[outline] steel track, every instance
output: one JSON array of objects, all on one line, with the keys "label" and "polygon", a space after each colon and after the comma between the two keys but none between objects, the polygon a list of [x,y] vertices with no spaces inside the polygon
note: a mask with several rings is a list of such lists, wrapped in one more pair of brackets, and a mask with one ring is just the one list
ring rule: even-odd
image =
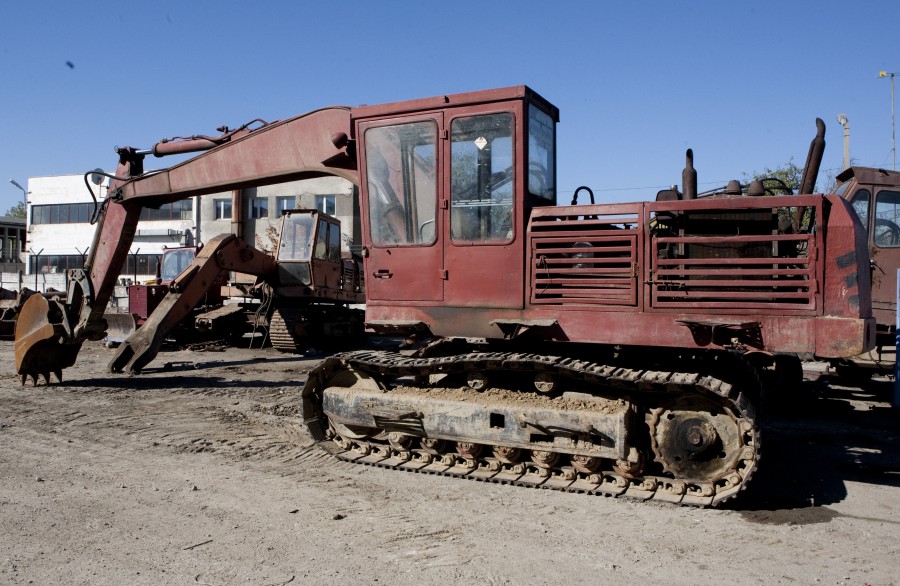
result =
[{"label": "steel track", "polygon": [[[742,363],[729,365],[735,385],[709,374],[655,370],[642,370],[563,357],[507,352],[474,352],[439,358],[415,358],[391,352],[360,351],[338,355],[327,360],[311,373],[303,392],[302,416],[320,447],[343,460],[380,467],[522,486],[546,488],[581,493],[700,506],[717,505],[733,497],[746,486],[757,466],[759,447],[759,434],[753,406],[744,390],[757,391],[759,380],[754,371]],[[356,373],[382,380],[410,377],[426,381],[430,375],[467,373],[472,371],[545,373],[605,389],[602,396],[637,396],[646,405],[663,405],[670,399],[697,396],[706,401],[715,400],[734,414],[742,436],[742,445],[735,467],[719,477],[700,481],[625,471],[610,464],[592,473],[577,472],[572,466],[540,467],[532,463],[509,464],[492,457],[467,457],[449,451],[434,453],[421,449],[406,449],[391,445],[382,434],[373,438],[348,439],[334,433],[320,409],[322,392],[339,373]],[[662,410],[659,406],[644,410],[651,436]],[[660,458],[659,447],[649,441],[655,458]]]}]

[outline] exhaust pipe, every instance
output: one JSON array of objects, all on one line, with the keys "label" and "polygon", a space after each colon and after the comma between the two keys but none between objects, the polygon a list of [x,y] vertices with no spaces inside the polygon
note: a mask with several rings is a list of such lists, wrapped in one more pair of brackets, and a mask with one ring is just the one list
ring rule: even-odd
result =
[{"label": "exhaust pipe", "polygon": [[812,194],[814,190],[819,170],[823,157],[825,146],[825,125],[822,119],[816,117],[817,134],[811,143],[808,155],[802,176],[799,194]]},{"label": "exhaust pipe", "polygon": [[[820,118],[816,118],[817,133],[810,146],[799,189],[798,194],[809,194],[813,193],[819,170],[824,155],[825,143],[825,122]],[[794,214],[792,223],[794,232],[798,232],[806,209],[805,207],[798,207]]]},{"label": "exhaust pipe", "polygon": [[683,200],[692,200],[697,198],[697,172],[693,165],[693,153],[692,149],[687,149],[686,154],[686,165],[682,174],[682,180]]}]

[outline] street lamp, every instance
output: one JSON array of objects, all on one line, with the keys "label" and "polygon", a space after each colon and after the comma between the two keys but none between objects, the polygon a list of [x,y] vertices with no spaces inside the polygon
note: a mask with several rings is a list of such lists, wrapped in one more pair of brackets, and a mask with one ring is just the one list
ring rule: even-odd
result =
[{"label": "street lamp", "polygon": [[894,80],[895,74],[894,72],[880,71],[878,76],[881,78],[890,77],[891,89],[891,115],[892,137],[892,154],[893,170],[896,170],[896,154],[894,114]]},{"label": "street lamp", "polygon": [[23,204],[27,209],[27,192],[25,188],[24,188],[17,182],[13,179],[10,179],[9,182],[17,188],[21,190],[23,193]]},{"label": "street lamp", "polygon": [[845,114],[842,113],[838,115],[837,120],[844,130],[843,140],[844,154],[843,152],[844,162],[844,169],[850,168],[850,150],[849,146],[850,138],[850,127],[848,119]]}]

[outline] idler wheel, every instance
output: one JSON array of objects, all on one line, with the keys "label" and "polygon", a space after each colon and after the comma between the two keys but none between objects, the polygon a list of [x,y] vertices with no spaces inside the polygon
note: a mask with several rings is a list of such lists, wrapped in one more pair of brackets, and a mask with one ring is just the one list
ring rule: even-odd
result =
[{"label": "idler wheel", "polygon": [[590,474],[598,470],[601,464],[601,459],[596,457],[581,455],[572,455],[570,458],[572,465],[576,471],[586,474]]},{"label": "idler wheel", "polygon": [[519,448],[500,446],[495,446],[493,449],[493,455],[500,461],[507,464],[514,464],[520,462],[523,457],[523,451]]},{"label": "idler wheel", "polygon": [[642,453],[639,452],[637,461],[633,461],[621,459],[616,461],[613,467],[614,471],[623,477],[629,479],[634,479],[640,476],[643,471],[645,463],[645,459]]},{"label": "idler wheel", "polygon": [[458,454],[467,459],[474,459],[478,457],[482,451],[483,445],[469,442],[457,442],[456,449]]},{"label": "idler wheel", "polygon": [[447,441],[434,438],[425,438],[420,441],[423,450],[429,454],[435,456],[439,456],[447,451]]},{"label": "idler wheel", "polygon": [[388,433],[388,441],[395,450],[402,452],[408,452],[412,443],[413,438],[407,435],[395,432]]},{"label": "idler wheel", "polygon": [[531,453],[531,460],[534,465],[540,468],[546,469],[550,469],[556,466],[560,459],[560,454],[556,452],[533,450]]}]

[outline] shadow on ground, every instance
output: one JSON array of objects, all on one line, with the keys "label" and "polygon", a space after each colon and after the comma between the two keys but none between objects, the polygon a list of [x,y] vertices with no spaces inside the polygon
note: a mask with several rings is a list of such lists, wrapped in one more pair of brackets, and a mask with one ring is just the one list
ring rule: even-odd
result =
[{"label": "shadow on ground", "polygon": [[847,497],[847,481],[896,486],[900,486],[900,435],[900,411],[890,408],[893,381],[870,381],[859,387],[848,387],[844,381],[823,376],[818,381],[806,381],[807,399],[765,419],[763,423],[760,464],[746,492],[726,507],[739,511],[750,521],[774,524],[805,524],[829,521],[840,514],[824,506],[840,502]]}]

